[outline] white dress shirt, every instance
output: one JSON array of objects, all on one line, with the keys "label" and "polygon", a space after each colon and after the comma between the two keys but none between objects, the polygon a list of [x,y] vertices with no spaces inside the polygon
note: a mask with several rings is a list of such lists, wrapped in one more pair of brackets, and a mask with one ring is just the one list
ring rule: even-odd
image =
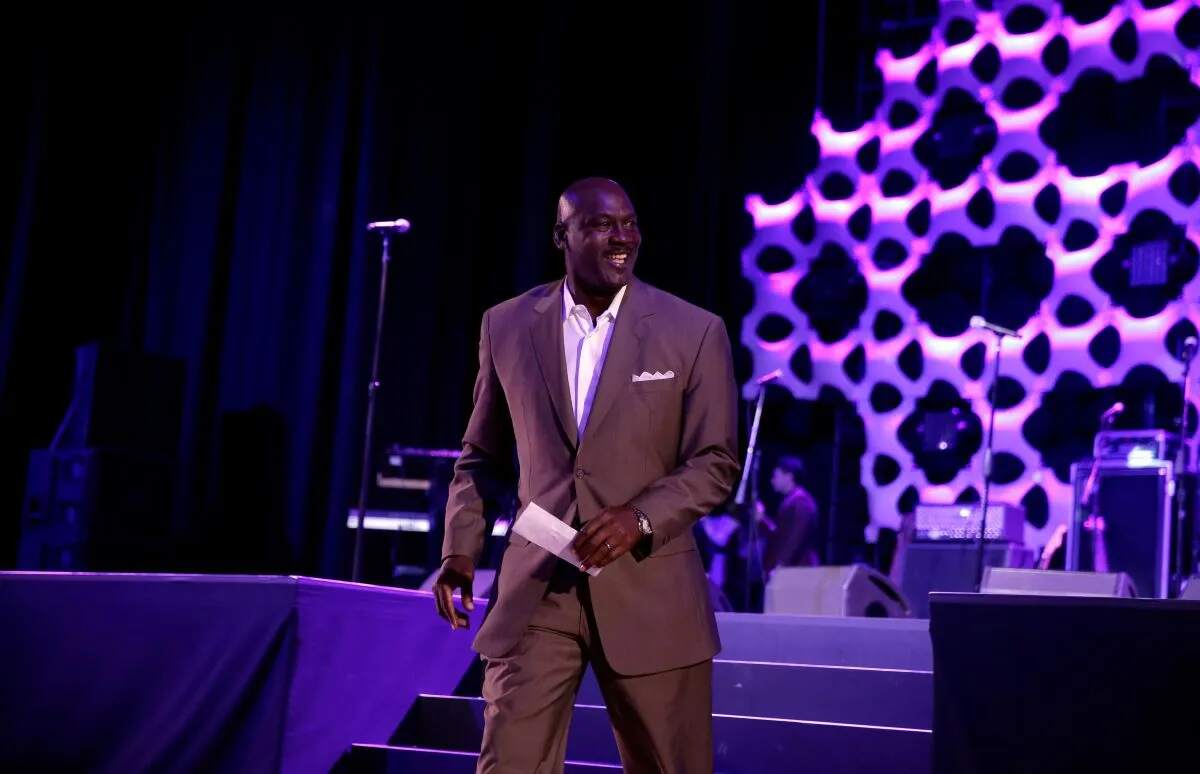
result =
[{"label": "white dress shirt", "polygon": [[582,439],[587,420],[590,413],[617,315],[627,286],[620,289],[606,311],[593,322],[591,314],[585,306],[575,302],[568,287],[568,282],[563,282],[563,334],[566,368],[574,413],[577,424],[578,437]]}]

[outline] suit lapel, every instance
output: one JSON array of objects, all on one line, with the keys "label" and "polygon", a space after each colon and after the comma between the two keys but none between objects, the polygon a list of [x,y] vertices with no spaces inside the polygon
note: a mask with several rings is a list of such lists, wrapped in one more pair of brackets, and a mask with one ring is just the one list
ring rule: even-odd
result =
[{"label": "suit lapel", "polygon": [[591,435],[593,430],[598,429],[609,411],[621,397],[632,377],[641,345],[643,319],[654,314],[649,302],[647,288],[636,280],[632,280],[627,287],[616,321],[585,430],[585,438]]},{"label": "suit lapel", "polygon": [[570,402],[566,371],[562,327],[562,281],[550,286],[550,292],[535,305],[536,316],[531,328],[532,345],[541,374],[547,388],[559,422],[572,447],[577,445],[577,425]]}]

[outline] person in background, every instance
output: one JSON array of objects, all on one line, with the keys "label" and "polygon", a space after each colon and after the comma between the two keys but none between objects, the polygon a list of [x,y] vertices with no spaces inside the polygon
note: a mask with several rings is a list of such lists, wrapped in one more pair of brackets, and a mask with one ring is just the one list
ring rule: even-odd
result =
[{"label": "person in background", "polygon": [[787,455],[779,459],[772,473],[771,484],[774,491],[782,497],[773,520],[763,511],[759,512],[763,570],[768,574],[775,568],[781,566],[815,566],[820,564],[818,517],[815,500],[801,484],[804,468],[803,463],[798,457]]}]

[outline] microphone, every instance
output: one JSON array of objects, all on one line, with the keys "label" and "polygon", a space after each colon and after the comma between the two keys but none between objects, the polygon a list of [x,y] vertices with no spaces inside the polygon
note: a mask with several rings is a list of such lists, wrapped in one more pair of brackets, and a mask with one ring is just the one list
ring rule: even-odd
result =
[{"label": "microphone", "polygon": [[1021,334],[1017,331],[1000,326],[990,322],[980,315],[975,315],[970,318],[969,324],[971,328],[988,330],[1000,336],[1005,337],[1022,338]]},{"label": "microphone", "polygon": [[1198,341],[1196,336],[1188,336],[1183,342],[1181,354],[1181,359],[1185,362],[1190,362],[1195,356],[1197,352]]},{"label": "microphone", "polygon": [[403,218],[390,221],[379,221],[367,223],[367,231],[382,231],[388,233],[407,233],[411,228],[411,223],[406,219]]},{"label": "microphone", "polygon": [[1119,415],[1125,410],[1125,405],[1122,401],[1117,401],[1100,416],[1101,427],[1106,427]]},{"label": "microphone", "polygon": [[764,385],[782,376],[782,369],[775,369],[775,370],[756,379],[755,383],[759,385]]}]

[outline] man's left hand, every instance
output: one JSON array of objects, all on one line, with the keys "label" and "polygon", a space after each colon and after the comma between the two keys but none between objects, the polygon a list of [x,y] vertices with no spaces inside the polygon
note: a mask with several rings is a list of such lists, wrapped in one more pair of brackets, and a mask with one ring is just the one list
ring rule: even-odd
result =
[{"label": "man's left hand", "polygon": [[606,509],[593,519],[584,524],[573,542],[577,555],[581,558],[582,567],[585,571],[591,567],[604,567],[636,546],[642,537],[634,510],[630,505]]}]

